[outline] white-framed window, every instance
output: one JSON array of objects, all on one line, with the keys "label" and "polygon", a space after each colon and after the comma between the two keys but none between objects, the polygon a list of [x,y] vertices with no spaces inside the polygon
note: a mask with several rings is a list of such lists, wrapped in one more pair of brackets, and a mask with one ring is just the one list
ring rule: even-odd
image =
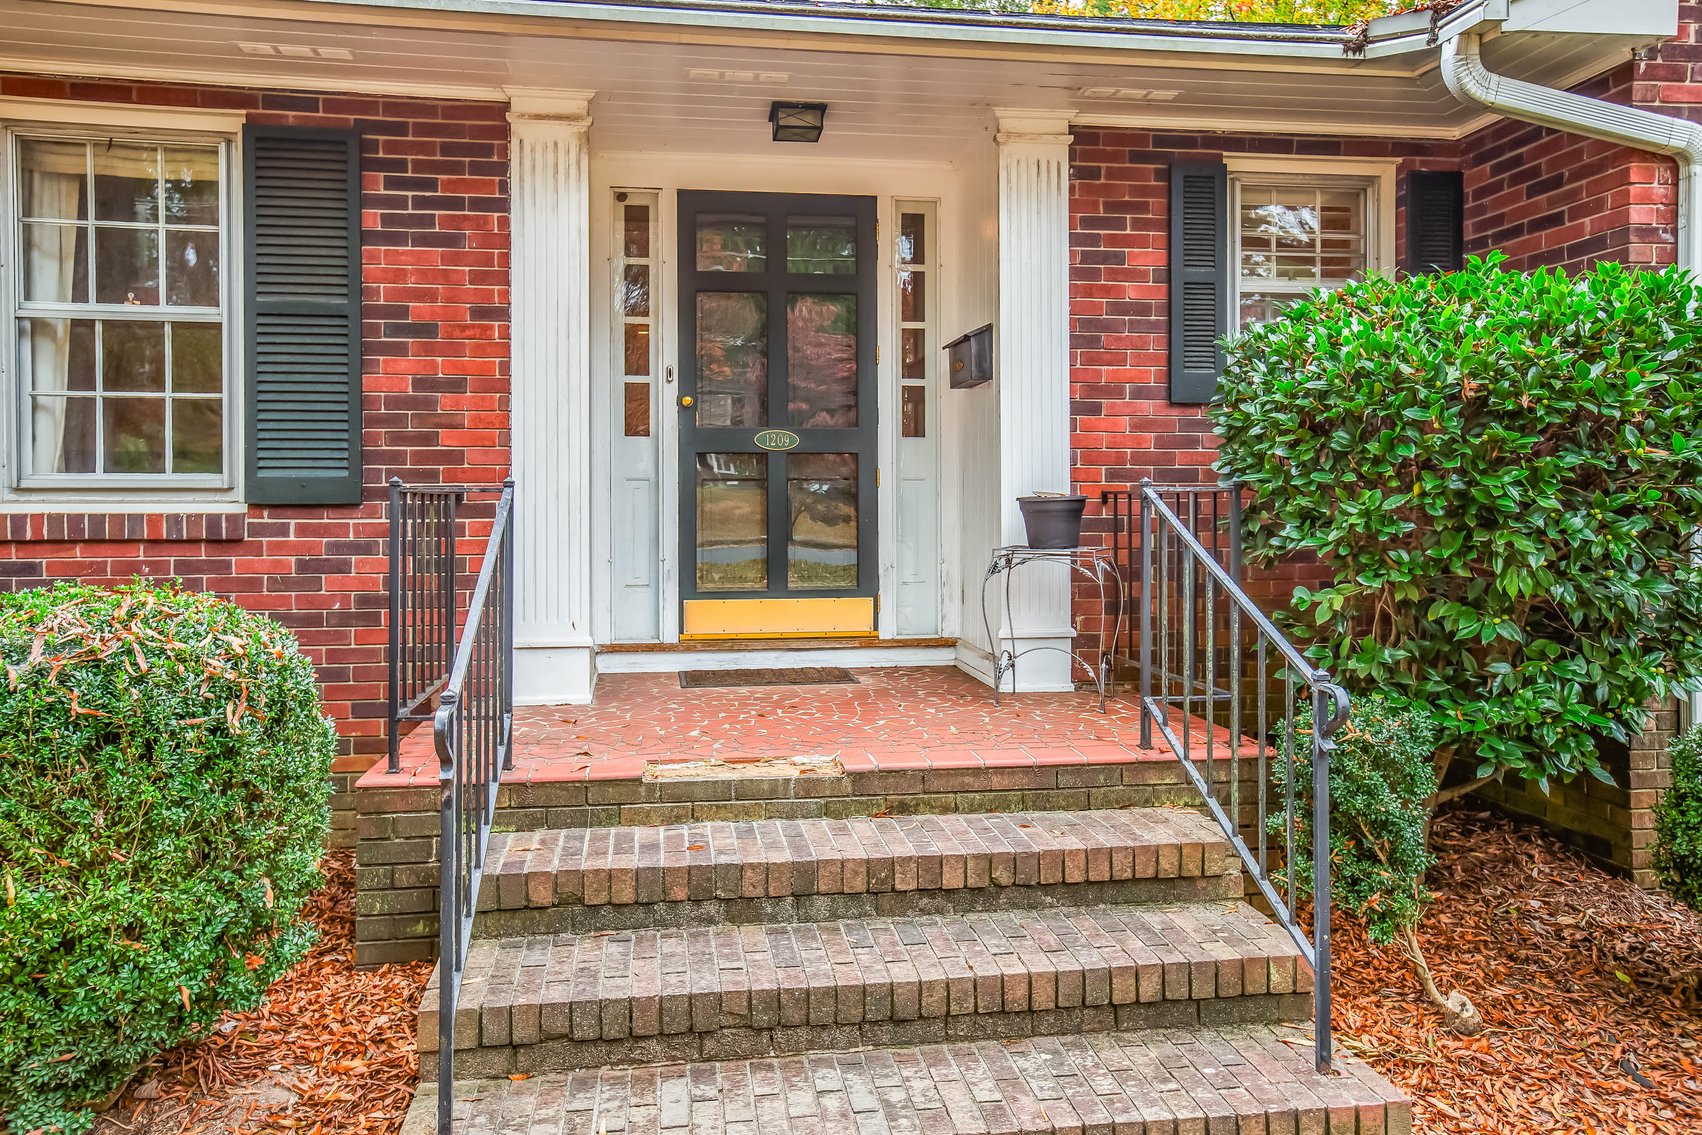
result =
[{"label": "white-framed window", "polygon": [[23,490],[226,490],[235,483],[232,276],[231,140],[201,133],[93,127],[12,125],[0,137],[0,210],[10,221],[0,243],[6,263],[3,296],[8,487]]},{"label": "white-framed window", "polygon": [[1229,159],[1229,225],[1233,288],[1230,300],[1230,322],[1233,329],[1268,320],[1316,288],[1332,289],[1371,273],[1387,270],[1393,264],[1393,165],[1339,162],[1325,159],[1242,159]]}]

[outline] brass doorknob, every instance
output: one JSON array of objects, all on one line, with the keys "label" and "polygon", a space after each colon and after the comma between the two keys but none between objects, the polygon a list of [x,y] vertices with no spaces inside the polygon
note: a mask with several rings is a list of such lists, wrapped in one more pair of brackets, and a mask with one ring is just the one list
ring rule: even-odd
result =
[{"label": "brass doorknob", "polygon": [[680,396],[679,403],[680,408],[690,408],[694,403],[694,398],[689,395]]}]

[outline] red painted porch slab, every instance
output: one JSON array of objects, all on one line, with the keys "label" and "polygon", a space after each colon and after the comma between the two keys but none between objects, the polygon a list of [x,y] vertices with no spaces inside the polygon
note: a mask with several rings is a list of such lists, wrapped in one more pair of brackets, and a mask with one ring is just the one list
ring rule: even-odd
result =
[{"label": "red painted porch slab", "polygon": [[[568,782],[639,778],[648,761],[811,755],[838,756],[847,772],[1106,765],[1172,759],[1165,748],[1140,749],[1138,712],[1126,689],[1100,715],[1093,692],[1009,695],[996,707],[985,684],[948,666],[858,669],[856,685],[682,689],[675,674],[610,674],[599,678],[594,705],[518,707],[515,724],[515,770],[503,777],[505,783]],[[361,778],[358,787],[391,787],[435,782],[437,771],[429,728],[421,727],[403,740],[401,773],[385,774],[382,762]],[[1203,759],[1208,725],[1193,721],[1190,741]],[[1230,733],[1213,726],[1213,747],[1218,757],[1228,757]],[[1243,755],[1256,751],[1244,740]]]}]

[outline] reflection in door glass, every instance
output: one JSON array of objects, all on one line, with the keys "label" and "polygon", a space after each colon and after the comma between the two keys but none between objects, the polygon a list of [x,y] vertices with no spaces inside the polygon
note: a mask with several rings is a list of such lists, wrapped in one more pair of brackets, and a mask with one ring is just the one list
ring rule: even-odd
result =
[{"label": "reflection in door glass", "polygon": [[768,588],[767,555],[767,455],[747,453],[701,453],[697,459],[696,580],[698,591],[762,591]]},{"label": "reflection in door glass", "polygon": [[793,428],[852,428],[858,424],[858,374],[857,301],[854,295],[792,294],[787,303],[787,355],[790,423]]},{"label": "reflection in door glass", "polygon": [[823,274],[852,275],[857,271],[857,237],[855,219],[848,217],[793,217],[788,220],[787,237],[787,272],[798,274]]},{"label": "reflection in door glass", "polygon": [[788,536],[788,586],[795,590],[835,590],[856,588],[858,580],[858,454],[847,453],[793,454],[787,458],[790,529]]},{"label": "reflection in door glass", "polygon": [[767,268],[766,243],[766,218],[757,215],[705,214],[698,218],[696,264],[698,272],[764,272]]},{"label": "reflection in door glass", "polygon": [[767,296],[761,293],[723,292],[700,292],[697,296],[697,372],[698,386],[696,423],[699,428],[760,427],[768,424],[767,390],[768,384]]}]

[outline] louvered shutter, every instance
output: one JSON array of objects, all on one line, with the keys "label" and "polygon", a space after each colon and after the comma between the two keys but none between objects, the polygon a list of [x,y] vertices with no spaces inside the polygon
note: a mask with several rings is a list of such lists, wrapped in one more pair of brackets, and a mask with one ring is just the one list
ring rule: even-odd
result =
[{"label": "louvered shutter", "polygon": [[1464,263],[1463,217],[1463,174],[1457,171],[1410,171],[1407,176],[1406,211],[1407,215],[1406,268],[1411,275],[1461,270]]},{"label": "louvered shutter", "polygon": [[1227,192],[1227,173],[1224,164],[1213,162],[1182,162],[1171,165],[1170,214],[1170,400],[1175,403],[1204,403],[1214,398],[1225,360],[1221,342],[1226,333],[1229,286]]},{"label": "louvered shutter", "polygon": [[244,130],[246,383],[246,499],[260,504],[354,504],[361,499],[359,139],[353,131],[251,125]]}]

